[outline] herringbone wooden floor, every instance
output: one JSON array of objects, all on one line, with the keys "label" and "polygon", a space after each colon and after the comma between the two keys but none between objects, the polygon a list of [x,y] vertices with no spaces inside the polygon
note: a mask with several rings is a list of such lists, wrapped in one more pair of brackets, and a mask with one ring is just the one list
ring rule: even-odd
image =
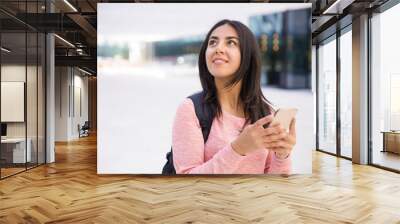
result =
[{"label": "herringbone wooden floor", "polygon": [[155,176],[132,176],[128,175],[100,176],[96,175],[96,137],[90,137],[83,140],[56,145],[56,163],[36,168],[4,180],[0,181],[0,223],[172,223],[381,223],[400,223],[400,175],[368,166],[352,165],[350,161],[336,158],[316,151],[313,156],[313,175],[297,175],[288,177],[272,176],[192,176],[183,178]]}]

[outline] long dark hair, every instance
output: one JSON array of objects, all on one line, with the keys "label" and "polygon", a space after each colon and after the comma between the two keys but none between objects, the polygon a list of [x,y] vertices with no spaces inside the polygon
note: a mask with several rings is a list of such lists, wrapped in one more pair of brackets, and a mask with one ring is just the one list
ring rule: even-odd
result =
[{"label": "long dark hair", "polygon": [[218,118],[222,115],[221,105],[217,97],[217,89],[214,80],[214,76],[212,76],[207,67],[205,54],[207,49],[210,36],[213,31],[220,26],[227,24],[233,27],[238,34],[241,57],[240,67],[235,73],[232,79],[225,86],[225,88],[229,88],[235,85],[242,80],[242,84],[239,96],[239,101],[242,103],[246,120],[243,127],[249,123],[253,123],[264,116],[271,114],[273,111],[271,104],[262,93],[260,81],[261,73],[261,58],[259,48],[255,37],[249,28],[240,22],[232,20],[222,20],[215,24],[208,33],[202,45],[199,55],[198,63],[200,79],[204,94],[204,101],[210,108],[212,112],[212,115]]}]

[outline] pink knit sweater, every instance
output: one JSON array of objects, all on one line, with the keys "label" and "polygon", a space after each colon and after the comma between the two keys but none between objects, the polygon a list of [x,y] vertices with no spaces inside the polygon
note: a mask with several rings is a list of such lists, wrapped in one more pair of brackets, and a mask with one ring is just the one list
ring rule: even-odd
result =
[{"label": "pink knit sweater", "polygon": [[204,144],[202,133],[199,122],[196,116],[193,102],[187,98],[178,106],[173,126],[172,138],[173,158],[175,168],[177,174],[261,174],[265,173],[272,174],[290,174],[291,170],[291,156],[285,159],[279,159],[275,157],[275,153],[266,149],[260,149],[245,156],[242,156],[232,149],[231,142],[237,138],[239,131],[245,122],[244,118],[238,117],[223,111],[221,119],[214,118],[207,142]]}]

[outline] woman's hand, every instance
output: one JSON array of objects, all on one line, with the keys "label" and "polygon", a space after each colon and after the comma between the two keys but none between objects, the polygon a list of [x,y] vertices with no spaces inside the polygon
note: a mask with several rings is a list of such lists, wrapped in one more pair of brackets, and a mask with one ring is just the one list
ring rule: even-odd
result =
[{"label": "woman's hand", "polygon": [[[245,155],[257,150],[264,148],[273,149],[281,154],[281,153],[285,151],[281,148],[286,148],[288,145],[281,143],[286,141],[287,138],[291,143],[293,137],[289,137],[288,134],[280,124],[279,122],[273,121],[273,116],[269,115],[260,119],[253,124],[246,126],[239,136],[231,144],[233,149],[238,153],[242,155]],[[266,124],[270,124],[271,125],[267,128],[262,127]]]},{"label": "woman's hand", "polygon": [[289,132],[287,133],[285,129],[285,134],[282,134],[282,138],[276,141],[271,142],[267,148],[275,152],[276,157],[280,159],[284,159],[288,157],[293,148],[296,143],[296,130],[295,126],[296,120],[294,119],[293,118],[290,124]]},{"label": "woman's hand", "polygon": [[242,155],[245,155],[251,152],[264,147],[265,146],[264,137],[266,135],[266,131],[263,127],[263,125],[271,123],[273,120],[273,115],[263,117],[254,123],[246,126],[240,134],[231,144],[232,148],[238,153]]}]

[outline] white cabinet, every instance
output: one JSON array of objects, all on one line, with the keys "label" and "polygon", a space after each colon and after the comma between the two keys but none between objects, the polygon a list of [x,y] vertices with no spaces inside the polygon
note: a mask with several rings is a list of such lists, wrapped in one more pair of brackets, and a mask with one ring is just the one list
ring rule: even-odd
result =
[{"label": "white cabinet", "polygon": [[7,145],[7,147],[12,147],[12,162],[15,163],[20,163],[31,162],[32,160],[32,155],[31,150],[32,146],[32,142],[30,138],[27,138],[27,143],[26,152],[25,149],[25,138],[9,138],[5,139],[2,139],[1,142],[2,145]]}]

